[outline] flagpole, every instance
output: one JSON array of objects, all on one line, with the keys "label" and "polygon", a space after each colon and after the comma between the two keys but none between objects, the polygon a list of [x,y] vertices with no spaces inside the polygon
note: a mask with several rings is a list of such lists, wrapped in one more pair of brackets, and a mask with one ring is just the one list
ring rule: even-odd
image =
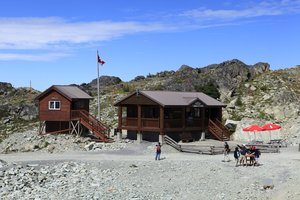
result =
[{"label": "flagpole", "polygon": [[98,119],[100,122],[100,93],[99,78],[99,69],[98,54],[98,49],[97,52],[97,56],[96,54],[97,64],[97,92],[98,96],[97,97],[98,111]]}]

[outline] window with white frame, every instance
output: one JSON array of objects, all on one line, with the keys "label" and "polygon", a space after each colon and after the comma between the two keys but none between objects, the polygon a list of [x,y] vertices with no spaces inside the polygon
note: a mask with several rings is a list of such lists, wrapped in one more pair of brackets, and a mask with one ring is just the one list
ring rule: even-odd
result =
[{"label": "window with white frame", "polygon": [[54,100],[50,101],[49,102],[49,110],[60,110],[60,101]]}]

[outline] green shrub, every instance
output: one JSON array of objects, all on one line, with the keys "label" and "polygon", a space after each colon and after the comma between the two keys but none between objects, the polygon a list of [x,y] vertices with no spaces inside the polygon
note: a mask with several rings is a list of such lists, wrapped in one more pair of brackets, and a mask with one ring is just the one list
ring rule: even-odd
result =
[{"label": "green shrub", "polygon": [[122,87],[124,93],[125,92],[127,92],[125,93],[130,92],[130,86],[126,84]]},{"label": "green shrub", "polygon": [[218,92],[218,88],[214,83],[210,82],[208,84],[201,86],[194,86],[195,90],[198,92],[202,92],[216,99],[218,99],[220,96],[221,95],[219,91]]},{"label": "green shrub", "polygon": [[237,112],[233,112],[231,115],[232,120],[237,121],[238,121],[242,120],[243,116],[238,114]]},{"label": "green shrub", "polygon": [[241,96],[238,96],[237,100],[235,104],[237,106],[243,106],[243,103],[241,99]]},{"label": "green shrub", "polygon": [[261,119],[267,119],[268,117],[269,116],[265,113],[261,111],[259,111],[258,118]]},{"label": "green shrub", "polygon": [[260,86],[260,90],[264,92],[268,90],[268,87],[264,85],[261,87]]}]

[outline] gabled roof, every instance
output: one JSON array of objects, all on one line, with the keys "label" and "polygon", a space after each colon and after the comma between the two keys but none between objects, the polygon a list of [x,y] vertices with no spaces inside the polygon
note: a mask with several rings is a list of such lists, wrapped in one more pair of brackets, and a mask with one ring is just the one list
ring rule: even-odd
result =
[{"label": "gabled roof", "polygon": [[92,97],[82,90],[76,86],[72,86],[58,85],[54,85],[52,86],[36,97],[37,101],[38,100],[46,95],[53,90],[56,91],[65,97],[70,100],[75,99],[93,99]]},{"label": "gabled roof", "polygon": [[[226,104],[224,104],[213,98],[203,93],[199,92],[184,92],[164,91],[139,91],[139,94],[143,95],[148,98],[162,106],[188,106],[192,104],[198,100],[205,104],[207,106],[226,107]],[[115,103],[115,105],[121,104],[120,103],[126,99],[130,98],[131,96],[136,95],[137,92],[136,92]]]}]

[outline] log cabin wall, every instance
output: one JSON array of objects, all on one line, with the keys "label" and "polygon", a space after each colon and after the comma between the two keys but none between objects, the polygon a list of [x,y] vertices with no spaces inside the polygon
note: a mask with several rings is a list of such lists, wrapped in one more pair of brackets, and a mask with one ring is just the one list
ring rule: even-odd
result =
[{"label": "log cabin wall", "polygon": [[[59,93],[53,90],[52,92],[51,92],[39,101],[39,117],[40,121],[70,121],[71,103],[70,101]],[[59,101],[60,103],[60,109],[54,110],[50,110],[49,107],[49,101]]]},{"label": "log cabin wall", "polygon": [[151,140],[157,137],[158,134],[163,135],[168,135],[172,138],[180,138],[180,134],[186,132],[191,133],[194,138],[199,139],[202,132],[207,132],[209,119],[215,119],[222,120],[222,107],[225,107],[226,105],[204,94],[200,93],[152,91],[140,91],[142,92],[137,92],[121,100],[114,105],[119,108],[118,117],[119,117],[118,126],[119,130],[126,129],[132,140],[135,138],[137,133],[142,133],[144,137]]},{"label": "log cabin wall", "polygon": [[87,110],[85,111],[89,112],[89,99],[74,99],[73,101],[72,99],[72,104],[71,109],[74,110]]}]

